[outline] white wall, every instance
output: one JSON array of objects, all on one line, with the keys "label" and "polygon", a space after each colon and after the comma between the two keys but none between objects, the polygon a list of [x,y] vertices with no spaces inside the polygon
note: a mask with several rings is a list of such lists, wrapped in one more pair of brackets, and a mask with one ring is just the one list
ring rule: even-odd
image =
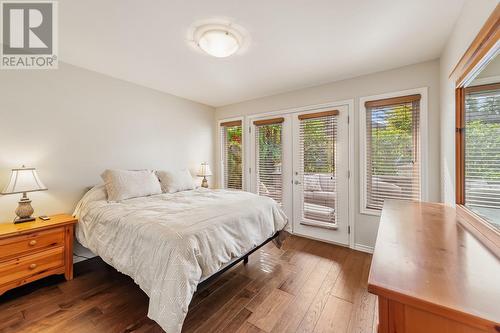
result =
[{"label": "white wall", "polygon": [[463,7],[460,15],[440,59],[441,113],[441,163],[442,173],[441,177],[442,195],[442,201],[448,204],[455,205],[455,82],[449,78],[451,72],[471,43],[497,4],[498,0],[466,0]]},{"label": "white wall", "polygon": [[359,140],[358,117],[359,107],[358,103],[360,97],[421,87],[429,87],[428,129],[429,153],[429,200],[434,201],[440,201],[439,170],[439,144],[440,140],[439,129],[440,116],[439,111],[439,62],[436,60],[392,70],[328,84],[253,100],[218,108],[216,110],[216,119],[223,119],[243,115],[247,115],[343,100],[354,99],[355,103],[355,149],[354,153],[355,161],[355,169],[351,170],[355,178],[355,196],[356,218],[355,244],[363,246],[372,247],[375,242],[379,218],[359,213]]},{"label": "white wall", "polygon": [[[202,161],[214,162],[214,109],[210,107],[63,63],[58,70],[0,71],[0,188],[6,184],[12,167],[24,165],[37,167],[41,178],[50,191],[29,194],[37,215],[62,212],[71,213],[86,187],[100,182],[100,175],[105,168],[140,169],[144,168],[171,169],[189,168],[195,173]],[[0,196],[0,221],[12,221],[19,195]]]}]

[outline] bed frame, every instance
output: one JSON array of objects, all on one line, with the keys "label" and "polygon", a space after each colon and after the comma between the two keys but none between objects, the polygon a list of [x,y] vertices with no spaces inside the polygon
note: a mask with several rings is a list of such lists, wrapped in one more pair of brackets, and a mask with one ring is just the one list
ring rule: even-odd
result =
[{"label": "bed frame", "polygon": [[242,261],[243,261],[244,265],[248,263],[248,257],[253,253],[274,239],[278,236],[279,232],[279,231],[272,236],[266,240],[261,244],[257,246],[247,253],[241,257],[235,260],[212,275],[200,283],[198,285],[197,291],[198,289],[198,291],[203,289],[210,284],[221,275],[234,266]]}]

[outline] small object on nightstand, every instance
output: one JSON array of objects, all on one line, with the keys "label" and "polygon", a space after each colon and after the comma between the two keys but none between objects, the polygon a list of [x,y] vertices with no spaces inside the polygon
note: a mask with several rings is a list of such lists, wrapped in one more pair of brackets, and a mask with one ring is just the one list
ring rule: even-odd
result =
[{"label": "small object on nightstand", "polygon": [[49,221],[50,219],[50,217],[43,215],[44,216],[39,216],[40,219],[44,221]]},{"label": "small object on nightstand", "polygon": [[18,194],[22,193],[22,197],[18,203],[18,206],[15,212],[17,216],[13,223],[20,223],[34,221],[35,219],[32,215],[34,211],[33,207],[31,205],[31,201],[27,196],[26,192],[45,191],[47,189],[39,178],[35,168],[26,168],[23,164],[22,168],[12,169],[11,177],[8,184],[0,194],[4,195],[11,194]]},{"label": "small object on nightstand", "polygon": [[21,224],[0,223],[0,295],[9,290],[50,275],[59,274],[64,274],[66,280],[71,280],[73,276],[73,233],[74,225],[77,221],[72,215],[53,215],[48,221],[44,221],[39,218],[34,221]]},{"label": "small object on nightstand", "polygon": [[198,174],[199,177],[203,177],[203,180],[201,186],[205,188],[208,188],[208,182],[206,177],[209,176],[213,175],[212,174],[210,167],[208,164],[209,163],[203,162],[205,163],[202,163],[199,171]]}]

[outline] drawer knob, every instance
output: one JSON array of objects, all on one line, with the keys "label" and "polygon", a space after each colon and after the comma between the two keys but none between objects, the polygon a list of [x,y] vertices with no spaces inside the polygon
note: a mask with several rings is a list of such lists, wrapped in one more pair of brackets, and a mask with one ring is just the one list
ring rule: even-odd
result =
[{"label": "drawer knob", "polygon": [[30,246],[33,246],[37,244],[37,241],[35,240],[31,240],[29,243]]},{"label": "drawer knob", "polygon": [[29,269],[33,270],[34,269],[37,267],[37,264],[33,263],[34,264],[30,264]]}]

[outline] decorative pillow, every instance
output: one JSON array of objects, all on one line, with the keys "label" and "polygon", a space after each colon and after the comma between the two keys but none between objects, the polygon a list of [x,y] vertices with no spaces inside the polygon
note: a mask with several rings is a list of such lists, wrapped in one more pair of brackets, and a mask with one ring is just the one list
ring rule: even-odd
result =
[{"label": "decorative pillow", "polygon": [[147,170],[130,171],[128,170],[106,170],[101,176],[105,184],[108,196],[108,201],[114,202],[132,198],[153,195],[162,193],[160,184],[153,171]]},{"label": "decorative pillow", "polygon": [[304,177],[304,190],[309,192],[320,191],[322,190],[320,183],[319,175],[317,174],[305,174]]},{"label": "decorative pillow", "polygon": [[157,171],[156,174],[159,179],[161,184],[161,188],[164,193],[174,193],[180,191],[196,189],[195,183],[189,169],[185,169],[180,171]]}]

